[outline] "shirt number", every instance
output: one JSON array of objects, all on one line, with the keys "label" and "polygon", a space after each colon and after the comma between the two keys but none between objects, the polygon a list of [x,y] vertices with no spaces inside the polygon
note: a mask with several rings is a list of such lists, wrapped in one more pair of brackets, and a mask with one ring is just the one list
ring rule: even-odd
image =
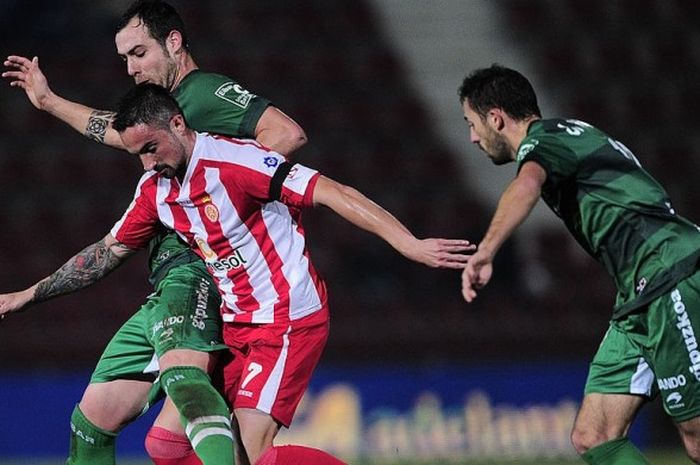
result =
[{"label": "shirt number", "polygon": [[249,373],[248,374],[243,381],[240,388],[244,389],[251,380],[256,376],[261,373],[263,369],[262,365],[255,362],[251,362],[247,368]]}]

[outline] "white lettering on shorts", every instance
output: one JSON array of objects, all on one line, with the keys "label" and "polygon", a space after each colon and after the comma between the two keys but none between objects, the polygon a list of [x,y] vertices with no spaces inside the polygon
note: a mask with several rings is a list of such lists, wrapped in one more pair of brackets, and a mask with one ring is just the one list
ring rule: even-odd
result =
[{"label": "white lettering on shorts", "polygon": [[685,305],[682,300],[682,297],[678,289],[674,289],[671,293],[671,297],[673,302],[673,308],[677,318],[677,323],[676,325],[682,336],[689,356],[690,363],[689,370],[695,377],[700,382],[700,352],[698,349],[698,345],[693,326],[689,319]]},{"label": "white lettering on shorts", "polygon": [[192,320],[192,325],[199,330],[205,330],[205,320],[207,315],[206,310],[208,302],[208,295],[210,284],[208,280],[202,278],[196,292],[197,300],[194,315],[190,316]]},{"label": "white lettering on shorts", "polygon": [[686,385],[687,381],[683,374],[679,374],[679,375],[671,377],[658,379],[657,383],[660,390],[671,390]]}]

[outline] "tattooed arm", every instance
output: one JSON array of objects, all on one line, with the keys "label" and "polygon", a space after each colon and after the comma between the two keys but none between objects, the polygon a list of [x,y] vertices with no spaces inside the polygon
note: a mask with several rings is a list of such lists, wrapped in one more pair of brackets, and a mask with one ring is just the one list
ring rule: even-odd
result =
[{"label": "tattooed arm", "polygon": [[70,259],[55,272],[27,289],[18,292],[0,295],[0,318],[10,313],[19,311],[31,305],[80,290],[93,284],[104,277],[115,269],[135,251],[126,247],[115,239],[112,235],[108,234],[105,238],[87,247]]},{"label": "tattooed arm", "polygon": [[52,92],[48,85],[47,79],[39,67],[38,56],[30,60],[25,57],[12,55],[5,60],[4,64],[9,70],[2,73],[3,77],[10,79],[10,85],[24,89],[31,103],[37,108],[45,111],[68,124],[73,128],[87,137],[98,142],[117,148],[124,149],[123,144],[117,132],[110,128],[114,113],[112,112],[97,110],[78,103],[67,100]]}]

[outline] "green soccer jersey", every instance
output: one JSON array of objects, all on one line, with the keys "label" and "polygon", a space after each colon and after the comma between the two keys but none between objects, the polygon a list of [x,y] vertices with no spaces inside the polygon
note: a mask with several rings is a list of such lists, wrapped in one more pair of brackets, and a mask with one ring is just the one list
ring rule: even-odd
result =
[{"label": "green soccer jersey", "polygon": [[642,168],[633,153],[625,146],[589,124],[576,120],[551,119],[533,121],[517,152],[518,171],[527,161],[534,161],[544,168],[548,176],[542,188],[542,198],[563,221],[568,229],[585,250],[604,266],[614,279],[618,290],[612,319],[617,319],[647,304],[697,269],[700,256],[700,229],[690,221],[676,214],[663,187]]},{"label": "green soccer jersey", "polygon": [[[178,102],[189,126],[200,132],[206,132],[244,138],[254,138],[255,127],[264,110],[270,105],[270,101],[249,92],[228,77],[195,69],[184,78],[172,94]],[[172,267],[199,259],[181,239],[174,232],[164,229],[162,233],[152,239],[149,245],[150,255],[149,265],[151,270],[150,281],[155,285]]]}]

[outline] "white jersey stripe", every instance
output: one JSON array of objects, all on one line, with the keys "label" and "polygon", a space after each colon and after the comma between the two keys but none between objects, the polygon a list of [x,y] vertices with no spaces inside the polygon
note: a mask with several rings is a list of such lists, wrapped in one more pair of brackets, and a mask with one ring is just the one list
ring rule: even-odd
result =
[{"label": "white jersey stripe", "polygon": [[[242,292],[250,296],[245,301],[240,303],[240,308],[233,307],[234,302],[227,300],[228,307],[237,310],[250,312],[252,318],[260,312],[265,312],[269,306],[267,302],[276,301],[278,296],[271,287],[259,284],[269,280],[269,270],[265,267],[260,265],[260,261],[251,261],[249,257],[261,256],[262,252],[252,236],[247,224],[242,221],[237,208],[226,190],[222,189],[221,170],[218,166],[204,166],[206,185],[205,190],[211,197],[213,204],[218,206],[219,219],[211,225],[216,227],[218,235],[212,239],[212,243],[221,244],[220,249],[227,256],[234,255],[247,263],[248,267],[242,267],[239,273],[237,268],[232,268],[227,272],[228,277],[236,276],[233,287],[239,286]],[[230,169],[227,165],[222,165],[223,170]]]}]

